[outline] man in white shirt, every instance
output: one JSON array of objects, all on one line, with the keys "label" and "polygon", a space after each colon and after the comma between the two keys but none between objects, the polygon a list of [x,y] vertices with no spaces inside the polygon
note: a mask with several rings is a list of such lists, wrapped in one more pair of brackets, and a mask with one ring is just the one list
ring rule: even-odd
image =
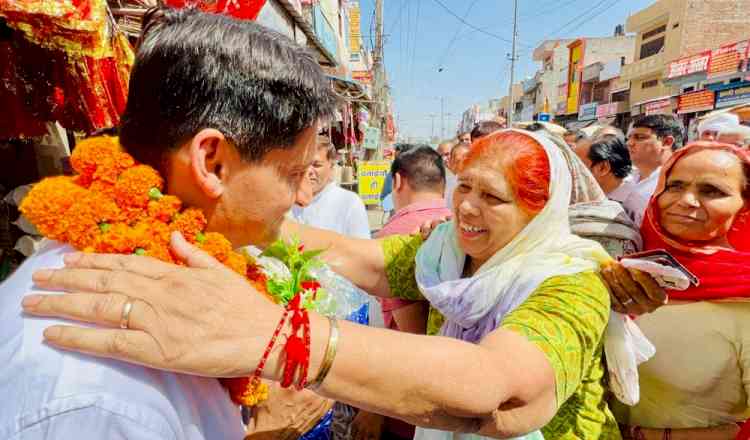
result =
[{"label": "man in white shirt", "polygon": [[333,179],[333,169],[335,162],[336,152],[335,148],[327,138],[319,135],[313,163],[307,173],[307,178],[312,185],[314,196],[312,202],[304,208],[296,204],[292,209],[292,215],[295,220],[301,223],[333,231],[347,236],[359,238],[370,238],[369,222],[365,206],[357,194],[339,187]]},{"label": "man in white shirt", "polygon": [[[120,143],[137,161],[157,167],[166,178],[166,191],[207,214],[208,230],[222,233],[237,246],[263,244],[276,237],[285,213],[292,207],[298,186],[312,160],[317,124],[333,115],[336,99],[317,61],[304,49],[286,37],[254,23],[191,10],[164,10],[146,29],[131,75],[128,101],[120,129]],[[245,434],[239,410],[217,380],[169,373],[103,358],[89,357],[59,350],[43,343],[42,330],[63,320],[22,315],[19,303],[35,288],[31,274],[42,268],[62,268],[64,255],[73,251],[70,247],[50,241],[36,254],[31,256],[0,288],[0,438],[16,440],[74,440],[151,439],[187,440],[242,439]],[[113,305],[127,313],[128,292],[122,292],[120,304]],[[135,299],[132,310],[149,306]],[[174,291],[174,301],[180,301],[180,292]]]},{"label": "man in white shirt", "polygon": [[634,221],[637,226],[641,225],[649,202],[656,188],[661,170],[662,165],[668,161],[674,151],[682,147],[684,138],[684,128],[681,122],[673,115],[656,114],[643,116],[639,118],[633,123],[629,132],[627,144],[632,162],[637,169],[633,174],[635,186],[623,203],[625,209]]}]

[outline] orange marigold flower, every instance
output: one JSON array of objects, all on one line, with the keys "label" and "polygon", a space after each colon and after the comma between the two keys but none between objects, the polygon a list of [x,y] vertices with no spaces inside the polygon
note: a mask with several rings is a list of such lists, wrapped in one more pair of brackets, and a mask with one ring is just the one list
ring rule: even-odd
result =
[{"label": "orange marigold flower", "polygon": [[176,196],[166,195],[157,200],[152,200],[148,202],[148,213],[149,217],[153,218],[165,223],[169,223],[175,214],[178,213],[182,205],[180,200]]},{"label": "orange marigold flower", "polygon": [[206,233],[203,241],[198,243],[198,247],[222,263],[226,262],[233,250],[231,243],[221,234],[213,232]]},{"label": "orange marigold flower", "polygon": [[199,209],[193,208],[189,208],[180,213],[175,215],[170,225],[170,230],[181,232],[184,237],[191,243],[195,243],[197,234],[204,230],[207,224],[207,221],[204,215]]},{"label": "orange marigold flower", "polygon": [[146,250],[145,255],[149,256],[168,263],[174,263],[176,262],[168,246],[166,245],[150,245]]},{"label": "orange marigold flower", "polygon": [[76,201],[85,195],[87,191],[74,183],[70,177],[58,176],[45,179],[36,184],[22,202],[20,206],[20,211],[37,229],[41,234],[50,239],[67,242],[67,235],[68,223],[65,214]]},{"label": "orange marigold flower", "polygon": [[224,264],[231,269],[239,274],[245,276],[247,269],[247,262],[246,258],[242,255],[236,252],[230,252]]},{"label": "orange marigold flower", "polygon": [[137,223],[134,227],[135,232],[139,238],[138,246],[147,250],[153,246],[160,247],[169,245],[171,231],[168,225],[155,219],[146,217]]},{"label": "orange marigold flower", "polygon": [[140,237],[134,228],[122,223],[117,223],[110,226],[107,231],[99,236],[94,246],[94,251],[98,253],[127,254],[132,254],[138,246]]},{"label": "orange marigold flower", "polygon": [[65,214],[67,226],[67,241],[75,248],[81,250],[94,245],[97,239],[102,233],[99,224],[112,222],[118,219],[120,214],[117,205],[109,198],[104,194],[87,190],[68,210]]},{"label": "orange marigold flower", "polygon": [[143,208],[147,207],[149,200],[149,193],[152,188],[162,189],[163,185],[163,180],[156,170],[146,165],[139,165],[126,170],[120,175],[115,184],[115,197],[116,201],[121,208],[125,208],[136,207]]},{"label": "orange marigold flower", "polygon": [[[89,190],[97,192],[104,194],[114,201],[115,187],[114,183],[102,180],[95,180],[88,186]],[[77,178],[82,176],[76,176]]]},{"label": "orange marigold flower", "polygon": [[80,142],[74,149],[71,155],[71,165],[78,174],[82,176],[78,183],[83,184],[90,183],[95,180],[102,180],[114,183],[121,173],[135,164],[133,158],[122,150],[117,137],[100,136],[87,139]]}]

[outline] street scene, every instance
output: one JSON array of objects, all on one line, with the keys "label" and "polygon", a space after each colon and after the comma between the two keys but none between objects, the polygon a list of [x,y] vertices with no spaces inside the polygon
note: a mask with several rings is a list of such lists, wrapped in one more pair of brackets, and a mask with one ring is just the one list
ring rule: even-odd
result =
[{"label": "street scene", "polygon": [[750,0],[0,0],[0,365],[0,440],[112,439],[379,440],[583,439],[750,440],[750,346],[750,258]]}]

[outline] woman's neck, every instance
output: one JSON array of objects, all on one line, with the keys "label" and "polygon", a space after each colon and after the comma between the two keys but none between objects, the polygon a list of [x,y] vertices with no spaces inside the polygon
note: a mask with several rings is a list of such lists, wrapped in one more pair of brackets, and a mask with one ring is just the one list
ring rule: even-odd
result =
[{"label": "woman's neck", "polygon": [[467,255],[465,265],[464,263],[463,277],[470,277],[474,275],[484,263],[486,261],[482,261],[468,256]]}]

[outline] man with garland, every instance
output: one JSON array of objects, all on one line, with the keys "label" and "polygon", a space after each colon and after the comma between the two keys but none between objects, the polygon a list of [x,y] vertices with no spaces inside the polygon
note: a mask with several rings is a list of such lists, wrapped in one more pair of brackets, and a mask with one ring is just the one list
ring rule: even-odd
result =
[{"label": "man with garland", "polygon": [[[299,186],[313,158],[319,122],[333,116],[336,99],[313,55],[287,38],[254,23],[190,10],[163,10],[148,17],[131,76],[127,107],[120,130],[120,142],[137,161],[156,167],[166,179],[166,191],[179,197],[186,205],[202,209],[208,221],[207,231],[220,232],[236,246],[267,243],[276,238],[285,214],[292,206]],[[0,406],[0,437],[24,439],[241,439],[245,434],[239,411],[217,380],[169,373],[99,358],[82,357],[41,343],[43,329],[60,320],[35,318],[19,313],[18,305],[34,288],[32,274],[39,269],[63,267],[63,256],[73,248],[52,241],[0,286],[0,393],[7,397]],[[316,423],[329,404],[316,396],[298,393],[295,399],[306,399],[308,410],[287,423],[285,429],[303,433]],[[264,430],[263,414],[282,407],[272,395],[266,408],[259,408],[253,427]]]}]

